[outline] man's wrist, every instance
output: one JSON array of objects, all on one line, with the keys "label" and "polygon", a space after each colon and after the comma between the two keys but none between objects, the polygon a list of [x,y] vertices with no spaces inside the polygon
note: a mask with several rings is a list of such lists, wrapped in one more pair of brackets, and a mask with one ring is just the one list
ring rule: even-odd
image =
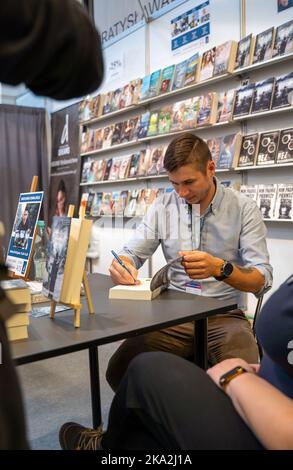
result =
[{"label": "man's wrist", "polygon": [[213,277],[217,277],[221,276],[221,269],[225,261],[223,259],[214,257],[215,260],[214,267]]}]

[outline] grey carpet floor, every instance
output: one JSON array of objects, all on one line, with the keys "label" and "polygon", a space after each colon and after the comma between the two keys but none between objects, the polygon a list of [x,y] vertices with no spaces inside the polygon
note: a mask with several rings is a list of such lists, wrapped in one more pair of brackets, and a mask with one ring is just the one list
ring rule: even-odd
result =
[{"label": "grey carpet floor", "polygon": [[[92,426],[90,390],[88,352],[82,351],[18,367],[17,369],[22,389],[26,415],[29,442],[32,449],[60,449],[58,437],[59,428],[65,421],[74,421],[87,426]],[[120,343],[114,343],[99,348],[99,358],[102,416],[104,426],[107,426],[109,408],[114,394],[105,380],[105,372],[109,358],[116,349]]]}]

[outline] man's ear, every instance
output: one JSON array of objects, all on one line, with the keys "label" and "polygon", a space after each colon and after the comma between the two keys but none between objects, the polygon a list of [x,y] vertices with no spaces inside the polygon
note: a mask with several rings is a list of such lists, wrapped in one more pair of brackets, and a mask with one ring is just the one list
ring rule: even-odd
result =
[{"label": "man's ear", "polygon": [[216,170],[215,163],[213,160],[211,160],[208,162],[207,169],[208,175],[211,176],[215,174],[215,168]]}]

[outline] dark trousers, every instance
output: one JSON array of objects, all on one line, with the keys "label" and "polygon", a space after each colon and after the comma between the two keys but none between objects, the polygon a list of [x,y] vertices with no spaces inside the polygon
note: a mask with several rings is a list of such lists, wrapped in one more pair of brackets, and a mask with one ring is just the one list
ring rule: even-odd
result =
[{"label": "dark trousers", "polygon": [[[127,368],[131,360],[142,352],[159,351],[169,352],[181,357],[188,359],[192,359],[194,355],[194,324],[191,322],[185,324],[149,333],[125,340],[120,346],[110,359],[107,370],[106,375],[107,380],[113,390],[116,391]],[[252,330],[248,321],[241,310],[238,309],[222,315],[216,315],[209,318],[208,323],[208,360],[211,366],[225,359],[236,357],[242,358],[249,363],[258,363],[258,351],[255,339]]]},{"label": "dark trousers", "polygon": [[215,384],[205,372],[190,362],[171,354],[160,352],[140,354],[130,365],[122,381],[111,405],[108,428],[102,442],[103,449],[108,451],[117,449],[140,450],[183,450],[236,449],[251,450],[263,448],[236,411],[229,397],[221,390]]},{"label": "dark trousers", "polygon": [[9,346],[5,329],[3,322],[0,319],[0,346],[1,350],[0,373],[0,449],[3,450],[27,449],[28,447],[26,437],[24,413],[22,398],[17,376],[10,354]]}]

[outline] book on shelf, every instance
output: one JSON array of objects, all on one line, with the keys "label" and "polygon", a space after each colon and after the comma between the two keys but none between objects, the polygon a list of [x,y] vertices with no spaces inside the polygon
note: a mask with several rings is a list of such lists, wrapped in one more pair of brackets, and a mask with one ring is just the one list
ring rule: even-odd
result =
[{"label": "book on shelf", "polygon": [[280,134],[280,130],[275,130],[277,131],[264,132],[260,134],[259,141],[259,145],[256,162],[257,165],[260,166],[270,165],[275,163],[277,154],[279,140]]},{"label": "book on shelf", "polygon": [[148,148],[149,149],[144,149],[140,151],[140,155],[138,167],[137,174],[138,177],[142,177],[146,175],[148,163],[149,162],[150,150],[149,148]]},{"label": "book on shelf", "polygon": [[280,56],[291,53],[293,52],[293,20],[291,20],[277,27],[275,35],[273,50],[273,57]]},{"label": "book on shelf", "polygon": [[112,209],[113,205],[112,198],[112,193],[110,192],[103,192],[102,201],[101,200],[100,211],[100,215],[103,216],[108,216],[112,215]]},{"label": "book on shelf", "polygon": [[109,176],[113,160],[111,157],[110,159],[106,160],[106,165],[105,169],[104,176],[103,180],[106,181],[109,179]]},{"label": "book on shelf", "polygon": [[214,47],[209,50],[203,53],[202,56],[199,75],[199,81],[203,81],[208,79],[212,77],[214,73],[215,56],[216,52],[216,47]]},{"label": "book on shelf", "polygon": [[272,109],[276,109],[282,107],[293,106],[293,72],[277,77],[275,82],[275,86],[272,103]]},{"label": "book on shelf", "polygon": [[257,63],[268,60],[272,57],[272,51],[274,39],[274,27],[272,27],[256,35],[255,42],[253,57],[253,63]]},{"label": "book on shelf", "polygon": [[197,123],[198,116],[200,103],[200,97],[197,97],[197,96],[192,98],[185,100],[184,110],[183,111],[183,115],[182,128],[185,129],[192,129],[196,127]]},{"label": "book on shelf", "polygon": [[102,192],[97,192],[96,194],[95,192],[95,197],[93,203],[91,214],[91,216],[96,217],[100,215],[100,210],[102,202],[103,194]]},{"label": "book on shelf", "polygon": [[106,160],[96,160],[95,163],[94,167],[95,179],[96,182],[103,181],[106,168]]},{"label": "book on shelf", "polygon": [[186,60],[185,60],[181,62],[177,64],[176,63],[173,81],[172,86],[172,90],[176,90],[182,88],[184,85],[185,78],[186,74],[188,61]]},{"label": "book on shelf", "polygon": [[175,69],[175,65],[171,65],[171,66],[166,67],[162,70],[160,87],[159,89],[159,93],[161,94],[169,92],[172,88],[173,80]]},{"label": "book on shelf", "polygon": [[232,116],[233,107],[235,92],[234,88],[229,90],[226,90],[222,92],[218,93],[217,114],[216,122],[226,122],[230,120],[231,120]]},{"label": "book on shelf", "polygon": [[131,155],[130,160],[128,175],[128,178],[133,178],[137,176],[139,163],[140,155],[140,153],[138,152],[136,153]]},{"label": "book on shelf", "polygon": [[104,129],[102,128],[97,128],[99,129],[95,129],[95,149],[97,150],[102,149],[103,145],[104,135]]},{"label": "book on shelf", "polygon": [[275,79],[272,77],[265,80],[261,81],[255,83],[252,104],[251,109],[251,113],[253,113],[269,111],[271,107],[272,98],[274,89],[274,85]]},{"label": "book on shelf", "polygon": [[220,153],[218,161],[217,169],[227,169],[234,168],[238,161],[241,144],[241,136],[238,132],[237,134],[231,134],[223,136],[221,142]]},{"label": "book on shelf", "polygon": [[132,140],[132,136],[134,129],[134,124],[133,120],[129,119],[122,123],[122,128],[121,132],[120,143],[126,143]]},{"label": "book on shelf", "polygon": [[119,179],[119,173],[120,167],[122,160],[123,157],[114,157],[112,162],[111,169],[110,171],[108,180],[110,181],[114,181]]},{"label": "book on shelf", "polygon": [[253,58],[253,54],[255,43],[255,38],[251,35],[253,34],[249,34],[249,35],[240,40],[238,43],[237,53],[236,54],[235,69],[241,68],[249,66],[252,62]]},{"label": "book on shelf", "polygon": [[293,163],[293,128],[288,128],[290,129],[284,129],[280,131],[280,136],[277,154],[276,163],[281,164],[289,163]]},{"label": "book on shelf", "polygon": [[205,93],[207,94],[201,96],[199,100],[199,108],[197,121],[197,125],[200,126],[208,125],[212,124],[216,122],[217,112],[217,94],[215,93]]},{"label": "book on shelf", "polygon": [[258,185],[241,185],[240,188],[240,193],[252,199],[256,202],[257,202],[258,189]]},{"label": "book on shelf", "polygon": [[85,214],[86,216],[90,216],[91,214],[92,207],[95,195],[95,193],[94,192],[90,192],[89,191],[88,196],[86,203],[85,210]]},{"label": "book on shelf", "polygon": [[161,294],[164,290],[168,289],[170,281],[170,269],[175,266],[180,264],[182,261],[182,256],[169,262],[162,268],[151,278],[142,278],[138,279],[139,283],[134,285],[117,285],[109,289],[109,299],[142,300],[151,300],[155,298]]},{"label": "book on shelf", "polygon": [[258,149],[259,135],[258,133],[254,133],[252,134],[243,136],[237,165],[239,167],[245,167],[254,166]]},{"label": "book on shelf", "polygon": [[112,137],[112,145],[116,145],[121,143],[121,136],[123,124],[123,122],[119,122],[114,125]]},{"label": "book on shelf", "polygon": [[[123,102],[124,106],[119,106],[123,108],[125,108],[131,106],[133,103],[133,88],[131,84],[132,83],[128,83],[124,86],[121,97],[123,97]],[[120,100],[120,105],[121,103],[121,98]]]},{"label": "book on shelf", "polygon": [[84,159],[83,162],[81,176],[81,183],[87,183],[88,181],[89,176],[91,168],[92,161],[93,161],[92,159],[88,158],[89,159]]},{"label": "book on shelf", "polygon": [[288,183],[286,184],[278,184],[275,212],[275,219],[282,220],[293,220],[293,183]]},{"label": "book on shelf", "polygon": [[218,167],[218,161],[219,161],[221,145],[222,141],[222,137],[217,137],[215,138],[209,139],[207,140],[207,144],[209,148],[212,158],[213,162],[214,161],[216,168]]},{"label": "book on shelf", "polygon": [[126,155],[128,156],[121,157],[121,162],[118,175],[118,179],[124,179],[128,177],[129,167],[130,165],[131,155]]},{"label": "book on shelf", "polygon": [[149,125],[150,115],[150,111],[146,111],[148,112],[142,113],[139,117],[137,127],[137,137],[140,139],[146,137],[147,135]]},{"label": "book on shelf", "polygon": [[111,105],[111,110],[112,112],[116,111],[120,109],[120,100],[122,92],[122,88],[117,88],[117,89],[113,91]]},{"label": "book on shelf", "polygon": [[172,118],[172,106],[165,106],[159,111],[158,118],[158,123],[157,128],[158,134],[160,134],[169,133],[171,128]]},{"label": "book on shelf", "polygon": [[96,95],[90,99],[89,108],[89,119],[93,119],[98,117],[99,113],[100,99],[100,95]]},{"label": "book on shelf", "polygon": [[148,129],[147,136],[153,136],[157,134],[158,132],[158,127],[159,111],[157,110],[151,112],[150,116]]},{"label": "book on shelf", "polygon": [[114,191],[112,192],[111,201],[111,205],[112,203],[111,210],[111,214],[116,216],[120,215],[124,215],[118,212],[121,210],[120,205],[120,191]]},{"label": "book on shelf", "polygon": [[151,76],[150,74],[144,77],[143,77],[140,90],[140,102],[149,98],[149,92]]},{"label": "book on shelf", "polygon": [[136,213],[136,207],[138,199],[139,194],[139,190],[137,189],[133,189],[135,190],[129,191],[129,195],[126,207],[125,206],[124,215],[126,217],[134,217]]},{"label": "book on shelf", "polygon": [[115,202],[113,211],[116,216],[123,216],[124,214],[125,209],[127,205],[129,194],[128,190],[124,190],[124,191],[119,192],[119,197]]},{"label": "book on shelf", "polygon": [[80,144],[80,153],[82,154],[87,152],[88,142],[88,132],[85,130],[84,129],[81,133]]},{"label": "book on shelf", "polygon": [[115,126],[111,125],[113,126],[108,126],[104,128],[103,139],[103,144],[102,148],[104,149],[109,148],[112,144],[113,127]]},{"label": "book on shelf", "polygon": [[215,76],[227,73],[231,73],[234,69],[237,50],[237,42],[230,40],[216,47],[215,58],[213,74]]},{"label": "book on shelf", "polygon": [[137,217],[142,217],[146,214],[147,210],[152,203],[155,197],[155,193],[153,189],[148,188],[146,189],[141,189],[138,197],[136,206],[135,215]]},{"label": "book on shelf", "polygon": [[237,89],[236,88],[233,110],[233,118],[243,116],[249,114],[251,109],[252,102],[254,94],[254,83],[253,83],[241,87]]},{"label": "book on shelf", "polygon": [[99,105],[98,113],[98,117],[102,116],[103,114],[104,104],[105,98],[105,94],[100,94]]},{"label": "book on shelf", "polygon": [[109,91],[104,95],[103,106],[102,114],[104,115],[109,113],[112,111],[111,107],[112,101],[113,91]]},{"label": "book on shelf", "polygon": [[185,129],[184,128],[184,123],[183,125],[184,120],[185,108],[186,104],[186,100],[185,100],[174,103],[172,111],[171,124],[171,131],[176,131]]},{"label": "book on shelf", "polygon": [[163,147],[155,147],[151,150],[149,162],[147,169],[147,176],[153,176],[159,174],[160,167],[162,155],[163,153]]},{"label": "book on shelf", "polygon": [[139,78],[131,81],[130,83],[132,98],[132,104],[138,104],[139,100],[140,92],[142,83],[142,79],[140,78]]},{"label": "book on shelf", "polygon": [[95,132],[93,129],[89,129],[87,130],[87,134],[86,143],[85,152],[89,152],[95,150]]},{"label": "book on shelf", "polygon": [[160,155],[158,163],[158,174],[161,175],[166,174],[166,171],[164,167],[164,160],[165,154],[167,147],[167,145],[163,146],[162,145],[159,149]]},{"label": "book on shelf", "polygon": [[81,196],[79,208],[79,212],[84,209],[85,210],[87,203],[89,195],[89,193],[87,192],[83,192]]},{"label": "book on shelf", "polygon": [[27,312],[26,313],[31,311],[31,294],[27,284],[23,279],[11,279],[7,280],[0,281],[0,285],[9,301],[13,304],[13,312],[18,314]]},{"label": "book on shelf", "polygon": [[201,56],[197,53],[187,59],[187,63],[186,72],[183,84],[184,87],[187,86],[195,84],[198,81],[201,63]]},{"label": "book on shelf", "polygon": [[274,214],[277,192],[277,184],[259,184],[258,187],[257,204],[259,208],[264,219],[274,219]]},{"label": "book on shelf", "polygon": [[90,100],[86,98],[79,103],[79,121],[83,122],[84,121],[88,121],[90,118]]},{"label": "book on shelf", "polygon": [[149,98],[150,98],[154,97],[158,95],[161,81],[161,70],[157,70],[151,74],[150,81],[149,90],[148,94]]}]

